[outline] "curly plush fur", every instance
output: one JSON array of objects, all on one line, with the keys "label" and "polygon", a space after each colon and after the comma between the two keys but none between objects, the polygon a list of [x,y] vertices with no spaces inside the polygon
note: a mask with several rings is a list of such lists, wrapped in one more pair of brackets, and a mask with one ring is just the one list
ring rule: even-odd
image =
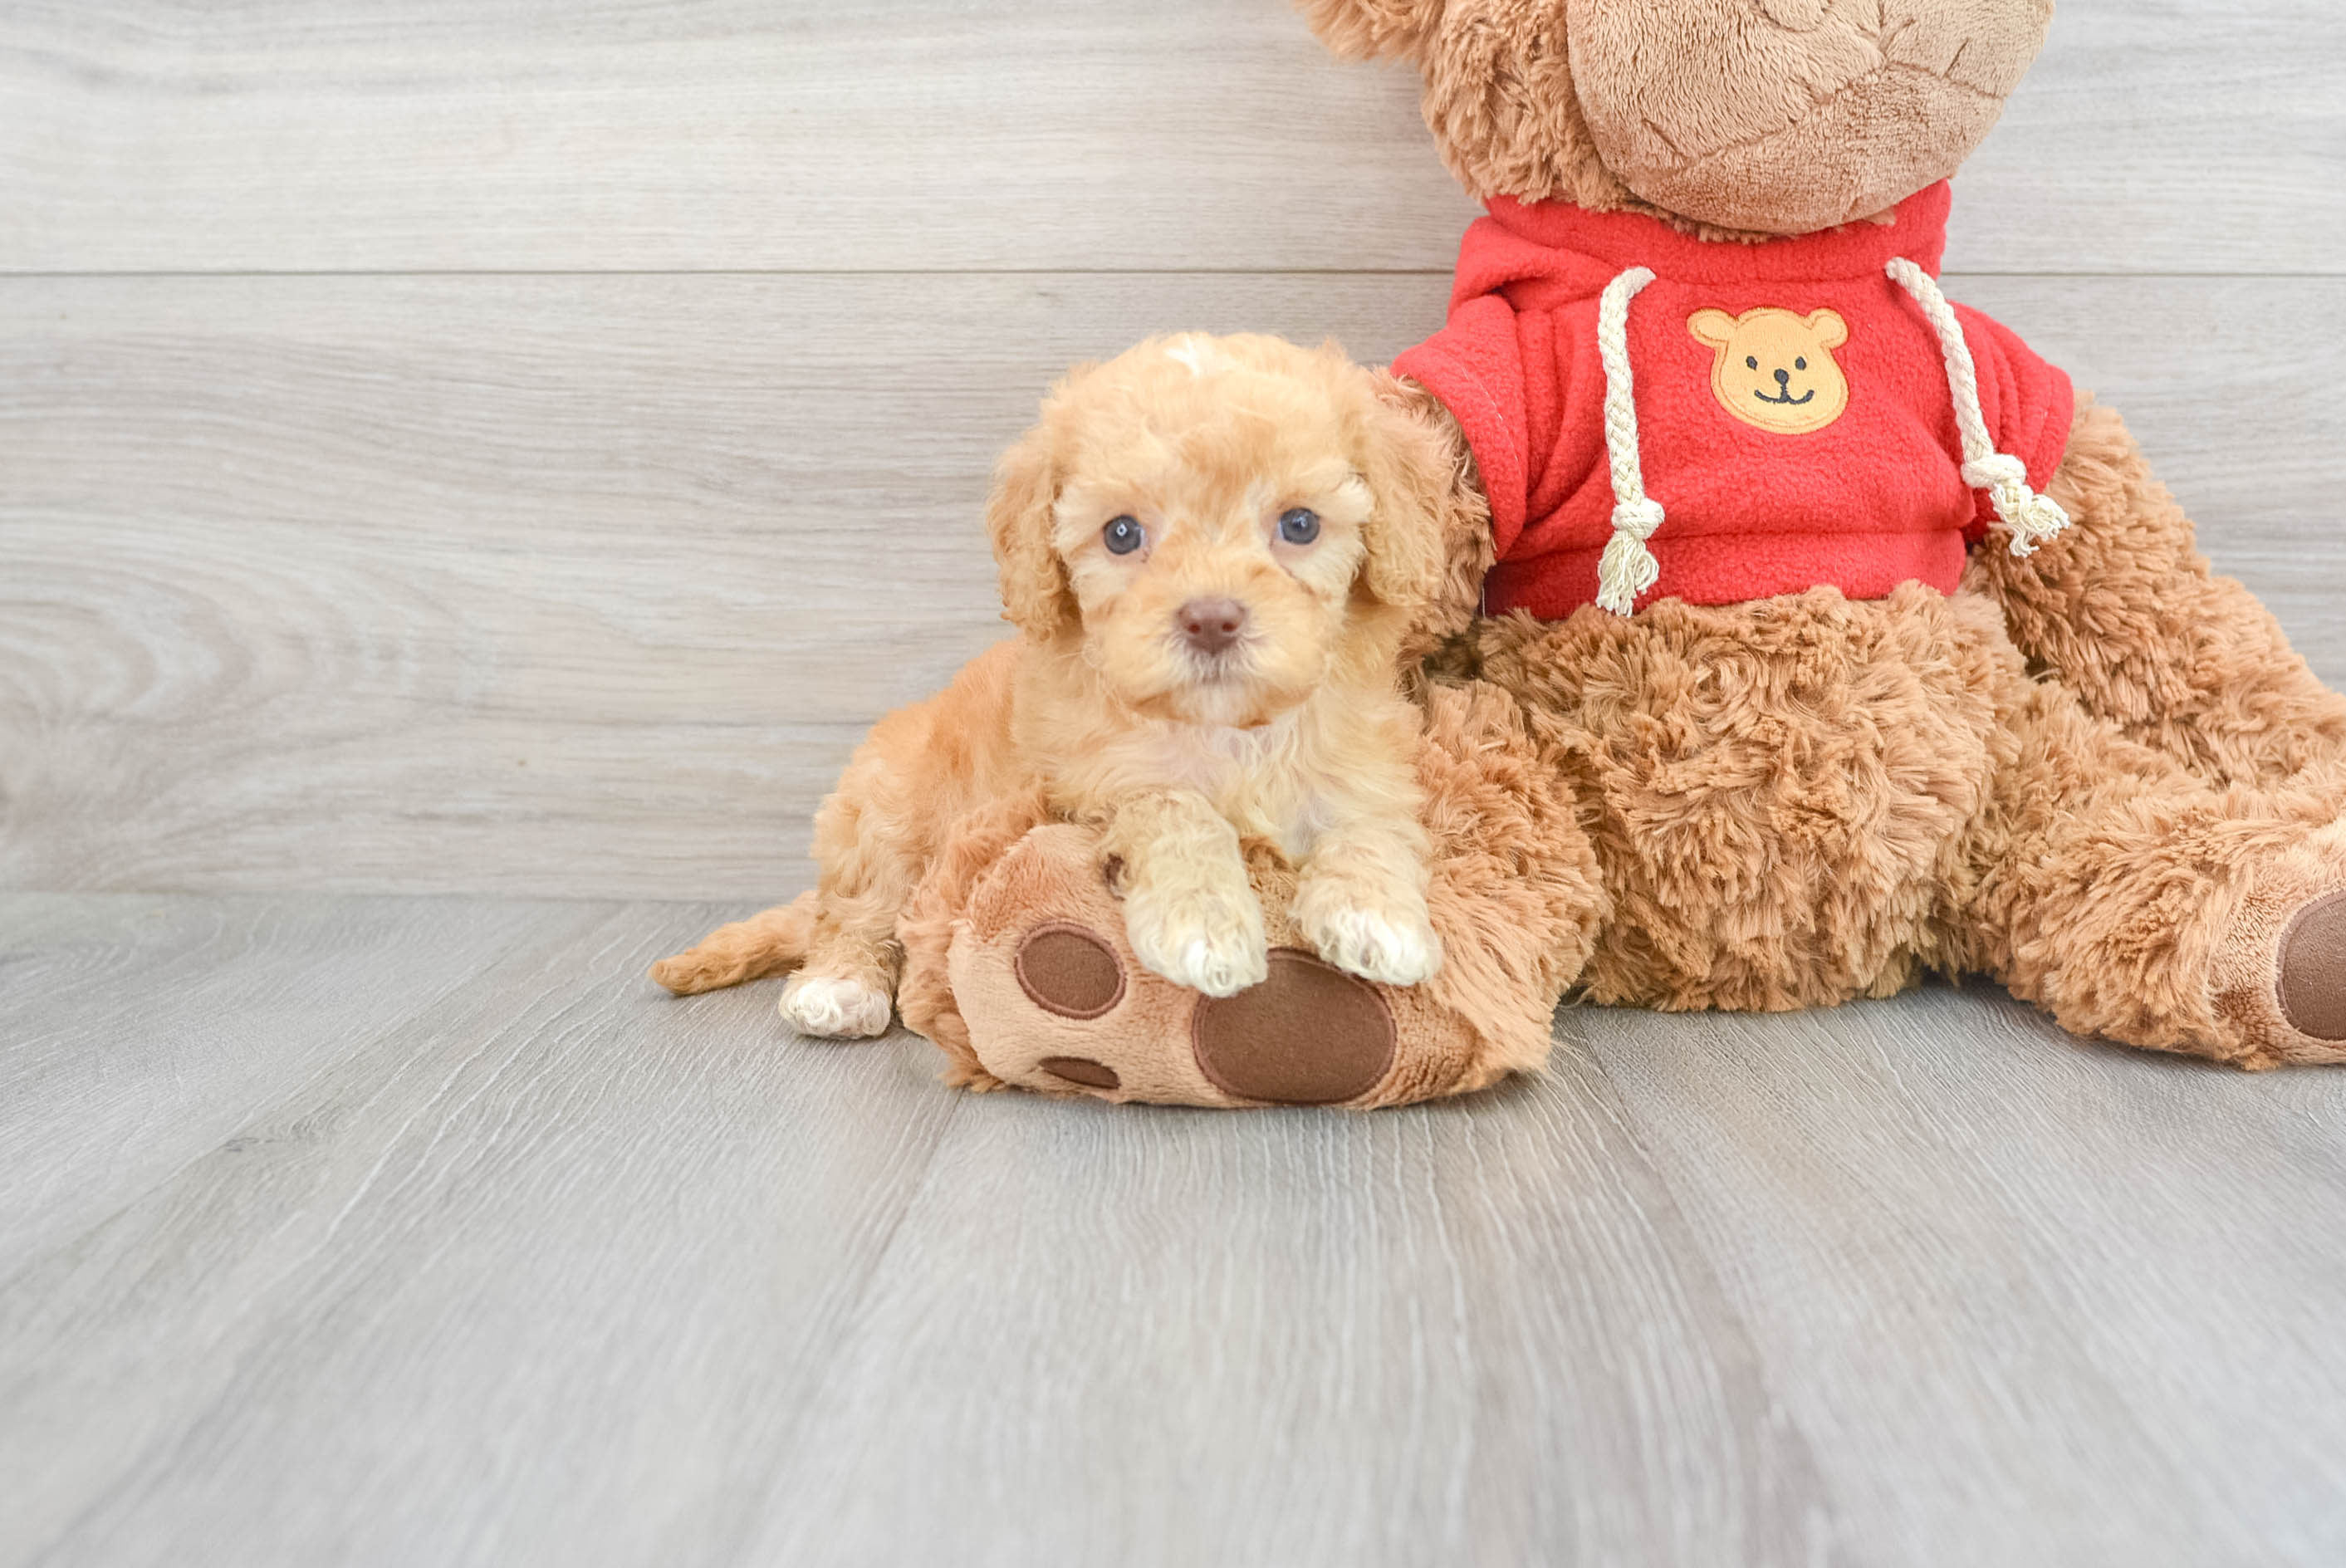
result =
[{"label": "curly plush fur", "polygon": [[1953,597],[1911,583],[1882,601],[1849,602],[1833,589],[1720,607],[1663,600],[1628,620],[1589,607],[1555,624],[1519,616],[1476,624],[1455,663],[1522,699],[1536,732],[1564,758],[1613,908],[1578,983],[1593,1001],[1669,1008],[1791,1009],[1895,993],[1925,971],[1988,973],[2075,1032],[2259,1066],[2341,1060],[2346,1047],[2295,1028],[2276,995],[2290,915],[2346,886],[2346,701],[2316,682],[2260,606],[2193,549],[2190,529],[2110,412],[2083,401],[2055,484],[2074,525],[2031,559],[1981,550]]}]

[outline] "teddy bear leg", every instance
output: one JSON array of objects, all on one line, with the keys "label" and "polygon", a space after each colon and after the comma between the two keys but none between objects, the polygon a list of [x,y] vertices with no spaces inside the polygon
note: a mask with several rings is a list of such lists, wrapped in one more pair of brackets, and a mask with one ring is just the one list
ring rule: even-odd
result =
[{"label": "teddy bear leg", "polygon": [[2346,779],[2346,697],[2326,688],[2290,646],[2271,614],[2237,580],[2214,575],[2196,546],[2192,523],[2157,477],[2116,412],[2080,395],[2065,457],[2047,490],[2069,513],[2073,524],[2025,557],[2014,556],[1996,535],[1974,552],[1965,584],[2000,601],[2012,640],[2035,666],[2050,670],[2091,714],[2217,782],[2255,784]]},{"label": "teddy bear leg", "polygon": [[2090,714],[2056,685],[2034,685],[2016,702],[2013,748],[1969,846],[1950,927],[1953,966],[1986,972],[2074,1032],[2147,1047],[2208,1055],[2249,1067],[2346,1060],[2346,824],[2319,791],[2214,785]]}]

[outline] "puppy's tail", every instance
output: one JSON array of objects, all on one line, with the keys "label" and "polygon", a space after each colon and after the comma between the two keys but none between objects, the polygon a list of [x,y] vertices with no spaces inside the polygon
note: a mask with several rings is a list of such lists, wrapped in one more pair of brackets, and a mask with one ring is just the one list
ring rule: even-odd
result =
[{"label": "puppy's tail", "polygon": [[693,994],[734,985],[795,968],[805,957],[811,942],[817,910],[817,894],[811,889],[789,904],[767,910],[749,919],[720,927],[687,952],[658,961],[649,971],[652,978],[675,994]]}]

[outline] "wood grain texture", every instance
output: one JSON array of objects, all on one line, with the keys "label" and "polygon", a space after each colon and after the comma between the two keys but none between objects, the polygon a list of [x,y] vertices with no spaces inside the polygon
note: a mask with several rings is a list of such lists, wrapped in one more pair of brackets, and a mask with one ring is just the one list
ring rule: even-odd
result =
[{"label": "wood grain texture", "polygon": [[[0,1285],[0,1471],[11,1478],[0,1521],[0,1563],[694,1563],[729,1562],[773,1463],[927,1171],[940,1135],[969,1105],[936,1084],[930,1048],[780,1049],[769,992],[665,1007],[641,968],[709,918],[692,906],[474,905],[465,919],[494,921],[495,957],[464,983],[393,1009],[321,1071],[293,1071],[173,1174]],[[249,957],[223,959],[213,983],[253,987],[249,1003],[213,996],[204,1013],[260,1061],[316,1059],[328,1021],[269,1009],[285,945],[404,920],[417,946],[477,944],[431,901],[396,901],[321,920],[313,903],[283,906]],[[39,987],[6,1047],[55,1036],[97,1052],[135,1054],[139,1031],[111,1039],[85,989]],[[420,966],[381,943],[348,940],[326,964],[349,984],[393,993]],[[132,972],[118,989],[165,1009],[175,987]],[[21,1167],[32,1152],[9,1145],[0,1168]]]},{"label": "wood grain texture", "polygon": [[[129,1097],[215,1106],[167,1166],[62,1219],[0,1279],[0,1563],[699,1564],[1678,1563],[1971,1568],[1982,1563],[2330,1564],[2346,1545],[2346,1079],[2316,1071],[2258,1076],[2076,1043],[1987,988],[1770,1018],[1570,1011],[1548,1074],[1465,1101],[1377,1114],[1165,1112],[947,1091],[930,1047],[902,1034],[865,1048],[795,1042],[773,1020],[771,983],[678,1003],[655,993],[639,966],[711,917],[709,906],[0,894],[0,1075],[37,1084],[75,1056]],[[47,1143],[0,1136],[0,1234],[21,1236],[64,1161],[89,1173],[159,1135],[53,1097]],[[366,1027],[286,988],[306,968],[368,1000]],[[172,1036],[196,965],[201,1016],[235,1055]],[[244,1075],[234,1109],[200,1083]]]},{"label": "wood grain texture", "polygon": [[1957,176],[1957,223],[1945,264],[1956,271],[2207,274],[2338,273],[2346,249],[2346,100],[2334,87],[2346,56],[2346,9],[2326,0],[2058,0],[2046,46],[1995,129]]},{"label": "wood grain texture", "polygon": [[1601,1075],[1569,1059],[1549,1078],[1477,1100],[1380,1115],[1148,1113],[1003,1095],[962,1116],[806,1410],[803,1440],[784,1460],[750,1562],[884,1564],[946,1520],[967,1542],[954,1560],[987,1563],[1824,1563],[1836,1551],[1826,1489],[1733,1317]]},{"label": "wood grain texture", "polygon": [[[1071,7],[1032,1],[850,0],[828,5],[434,0],[250,0],[228,7],[32,0],[0,13],[0,268],[14,270],[1073,269],[1446,270],[1469,209],[1433,156],[1410,72],[1335,63],[1280,0],[1115,1]],[[2336,272],[2346,251],[2346,116],[2334,83],[2346,49],[2346,13],[2329,0],[2063,0],[2046,53],[1964,179],[1965,205],[1998,215],[1958,242],[1952,264],[1975,271]]]},{"label": "wood grain texture", "polygon": [[1884,1003],[1780,1017],[1568,1013],[1565,1032],[1587,1041],[1749,1327],[1790,1420],[1816,1450],[1854,1562],[2331,1564],[2346,1557],[2346,1350],[2331,1327],[2346,1302],[2346,1256],[2334,1242],[2346,1214],[2346,1082],[2323,1072],[2247,1076],[2219,1067],[2078,1042],[1992,988],[1930,989]]},{"label": "wood grain texture", "polygon": [[[322,900],[92,901],[16,893],[0,902],[0,1281],[11,1277],[62,1238],[82,1234],[222,1143],[259,1109],[382,1036],[392,1023],[464,983],[501,957],[525,929],[519,912],[458,901],[362,905]],[[577,921],[555,905],[544,908],[548,923],[566,932]]]},{"label": "wood grain texture", "polygon": [[[20,1500],[0,1514],[0,1562],[177,1563],[241,1551],[260,1561],[369,1563],[1409,1563],[1440,1560],[1820,1562],[1831,1543],[1819,1484],[1705,1267],[1597,1078],[1585,1073],[1476,1105],[1381,1116],[1152,1115],[944,1090],[926,1045],[815,1046],[780,1035],[768,987],[677,1003],[651,994],[639,965],[707,916],[692,907],[475,905],[502,911],[498,960],[251,1112],[161,1183],[0,1287],[0,1456]],[[85,993],[40,984],[19,1026],[92,1044]],[[360,904],[324,921],[306,904],[284,929],[361,933],[393,912],[435,930],[434,904]],[[256,1056],[306,1056],[320,1021],[254,1012],[243,1030]],[[216,984],[278,983],[267,942],[216,965]],[[361,948],[343,957],[374,984],[397,979],[405,961]],[[76,918],[147,908],[113,900],[68,903]],[[39,925],[66,900],[19,905]],[[125,989],[168,996],[164,974]]]},{"label": "wood grain texture", "polygon": [[[1003,627],[980,519],[990,464],[1063,367],[1169,326],[1337,335],[1362,358],[1383,359],[1439,324],[1440,291],[1415,279],[1211,276],[1150,279],[980,277],[911,280],[891,278],[149,279],[0,280],[0,884],[70,889],[361,891],[766,899],[801,885],[807,816],[872,718],[934,689]],[[2346,341],[2301,326],[2346,313],[2346,283],[2329,280],[2084,280],[1953,278],[1951,291],[2001,316],[2122,409],[2201,523],[2210,553],[2267,596],[2328,679],[2346,682],[2345,561],[2334,543]]]}]

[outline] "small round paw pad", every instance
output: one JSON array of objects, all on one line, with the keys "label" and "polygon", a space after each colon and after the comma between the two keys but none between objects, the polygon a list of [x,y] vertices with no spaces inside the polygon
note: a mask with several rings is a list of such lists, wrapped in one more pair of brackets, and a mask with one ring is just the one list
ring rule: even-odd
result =
[{"label": "small round paw pad", "polygon": [[1035,1064],[1042,1070],[1067,1082],[1088,1087],[1112,1091],[1121,1087],[1121,1078],[1115,1069],[1103,1063],[1089,1058],[1062,1055],[1044,1057]]},{"label": "small round paw pad", "polygon": [[1085,1021],[1101,1017],[1115,1008],[1124,996],[1126,984],[1122,968],[1113,952],[1097,936],[1073,925],[1049,925],[1037,928],[1023,941],[1015,957],[1015,972],[1020,986],[1037,1007],[1062,1017]]}]

